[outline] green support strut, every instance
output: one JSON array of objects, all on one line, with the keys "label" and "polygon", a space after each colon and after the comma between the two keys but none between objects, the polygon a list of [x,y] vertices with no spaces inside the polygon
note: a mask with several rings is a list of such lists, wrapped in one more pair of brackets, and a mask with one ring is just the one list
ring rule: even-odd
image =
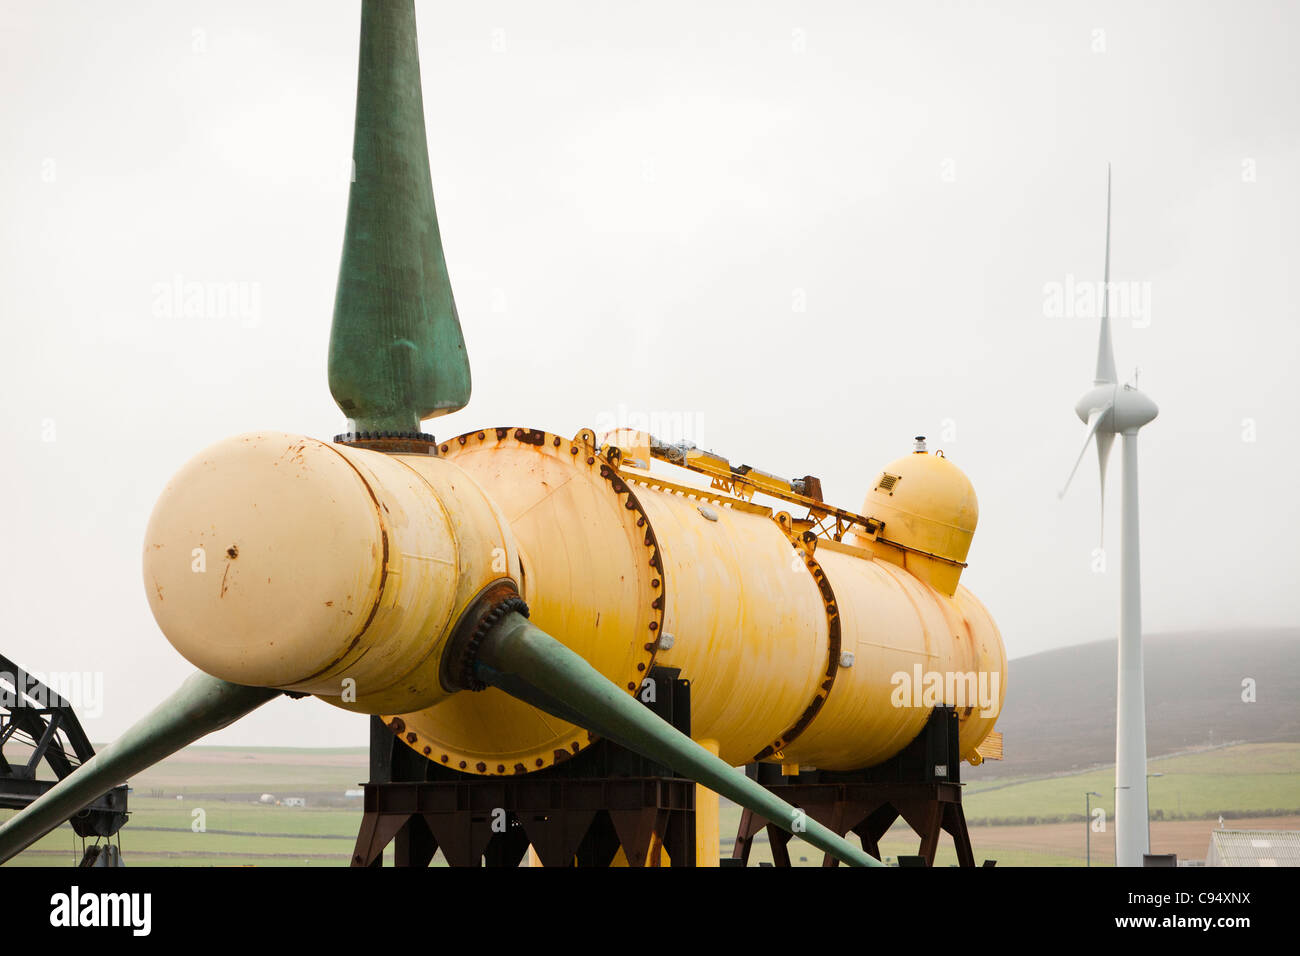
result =
[{"label": "green support strut", "polygon": [[[509,613],[487,633],[478,652],[476,673],[482,680],[542,709],[552,709],[557,717],[571,720],[576,713],[582,726],[662,764],[728,798],[845,863],[866,868],[884,864],[816,822],[664,721],[589,665],[587,661],[516,613]],[[530,686],[536,693],[520,692],[515,680]],[[563,702],[554,708],[547,706],[552,702]]]},{"label": "green support strut", "polygon": [[224,727],[281,694],[279,690],[236,685],[196,671],[171,696],[112,743],[0,827],[0,864],[9,860],[114,787],[206,735]]}]

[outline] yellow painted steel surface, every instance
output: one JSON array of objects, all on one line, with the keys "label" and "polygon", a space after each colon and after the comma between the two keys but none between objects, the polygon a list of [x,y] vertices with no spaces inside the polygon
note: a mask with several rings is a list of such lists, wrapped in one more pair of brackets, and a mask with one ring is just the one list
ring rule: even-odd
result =
[{"label": "yellow painted steel surface", "polygon": [[703,493],[697,498],[645,485],[629,475],[663,550],[667,588],[665,627],[673,646],[660,650],[655,663],[681,669],[683,677],[692,681],[691,712],[693,737],[717,740],[721,758],[735,765],[749,761],[796,723],[813,698],[828,657],[828,619],[818,588],[784,533],[770,517],[729,506],[731,500]]},{"label": "yellow painted steel surface", "polygon": [[[952,599],[892,563],[873,559],[869,553],[822,542],[815,551],[834,591],[841,614],[841,651],[852,655],[852,665],[839,667],[829,699],[807,729],[784,750],[787,759],[801,765],[838,770],[874,765],[898,752],[921,732],[935,702],[959,705],[960,749],[965,758],[992,727],[992,718],[980,714],[978,691],[981,673],[992,696],[985,697],[994,718],[1000,707],[1004,688],[1005,655],[999,633],[987,613],[963,587]],[[960,697],[925,703],[925,675],[963,674]],[[974,675],[975,693],[970,695],[967,674]],[[917,664],[923,679],[915,680]]]},{"label": "yellow painted steel surface", "polygon": [[899,565],[945,594],[952,595],[956,589],[978,519],[978,504],[972,485],[964,474],[939,453],[914,452],[887,465],[866,497],[862,513],[884,521],[884,530],[875,540],[862,539],[861,543],[878,557]]},{"label": "yellow painted steel surface", "polygon": [[454,624],[473,597],[492,580],[516,576],[519,557],[507,524],[482,492],[451,463],[429,456],[393,456],[278,432],[261,432],[224,440],[197,455],[167,484],[145,532],[144,577],[151,608],[161,630],[184,657],[209,674],[237,683],[311,693],[347,709],[368,713],[422,706],[449,695],[438,678],[441,653]]},{"label": "yellow painted steel surface", "polygon": [[[438,446],[440,453],[486,490],[501,506],[522,552],[523,572],[520,590],[535,624],[578,653],[607,678],[630,693],[638,691],[650,668],[663,623],[664,583],[654,536],[628,485],[594,450],[594,436],[587,432],[585,442],[522,428],[476,431]],[[592,739],[586,731],[540,711],[493,687],[478,693],[462,692],[428,709],[387,718],[405,742],[434,761],[466,772],[508,775],[547,767],[586,748]]]},{"label": "yellow painted steel surface", "polygon": [[[697,867],[719,867],[721,845],[720,808],[720,800],[719,795],[700,784],[695,785],[695,846]],[[716,757],[718,754],[718,741],[709,738],[697,739],[698,743]]]},{"label": "yellow painted steel surface", "polygon": [[494,427],[439,444],[438,455],[386,454],[274,432],[236,437],[200,453],[169,485],[150,520],[144,574],[154,615],[177,649],[201,669],[230,681],[306,691],[347,709],[382,715],[405,743],[435,762],[474,774],[519,774],[547,767],[588,747],[591,735],[497,690],[455,691],[443,686],[438,668],[450,637],[473,598],[494,581],[514,581],[537,625],[563,642],[630,695],[652,692],[644,683],[653,664],[677,668],[692,685],[692,732],[734,765],[764,758],[803,768],[844,770],[873,765],[899,752],[920,732],[936,703],[959,707],[961,757],[976,762],[1005,696],[1005,650],[991,615],[958,581],[978,517],[974,491],[961,471],[939,455],[915,453],[885,466],[862,512],[883,525],[878,535],[844,543],[816,537],[785,513],[699,485],[700,476],[667,466],[651,473],[644,447],[634,460],[607,459],[589,430],[572,439],[530,429]]}]

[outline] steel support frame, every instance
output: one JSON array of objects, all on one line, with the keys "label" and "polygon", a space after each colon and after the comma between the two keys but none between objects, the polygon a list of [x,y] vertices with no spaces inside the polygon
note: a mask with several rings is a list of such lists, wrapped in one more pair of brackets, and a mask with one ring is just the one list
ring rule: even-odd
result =
[{"label": "steel support frame", "polygon": [[629,866],[660,866],[662,846],[672,866],[694,866],[694,783],[683,778],[561,779],[535,780],[525,777],[448,781],[366,784],[365,813],[351,864],[355,867],[380,866],[384,849],[393,842],[396,866],[427,866],[440,848],[450,866],[519,866],[531,844],[543,866],[609,866],[621,848]]},{"label": "steel support frame", "polygon": [[[864,850],[880,860],[879,841],[900,816],[920,839],[918,854],[928,867],[933,865],[941,835],[946,832],[952,837],[960,866],[976,866],[961,800],[959,740],[959,715],[953,707],[935,707],[921,733],[902,752],[880,765],[855,771],[840,772],[810,771],[783,777],[778,764],[750,764],[746,771],[780,798],[804,810],[808,817],[840,835],[857,834]],[[766,829],[775,866],[791,866],[787,845],[792,835],[754,813],[743,811],[732,852],[733,865],[748,865],[754,838]],[[838,865],[834,857],[823,855],[822,866]]]},{"label": "steel support frame", "polygon": [[[0,672],[13,687],[0,691],[0,808],[23,810],[96,754],[70,704],[56,692],[33,677],[5,656],[0,655]],[[117,833],[127,820],[128,787],[123,783],[86,804],[69,819],[75,832],[80,838],[107,837]],[[4,757],[3,746],[20,731],[30,739],[32,750],[25,764],[15,766]],[[38,779],[36,775],[43,761],[55,775],[55,780]]]},{"label": "steel support frame", "polygon": [[[879,841],[900,816],[920,838],[918,855],[924,858],[927,866],[933,866],[940,836],[945,832],[952,836],[960,866],[976,866],[962,807],[959,785],[948,783],[924,783],[800,784],[770,785],[775,795],[804,810],[809,817],[841,836],[852,833],[858,836],[865,851],[880,859]],[[792,835],[747,810],[742,813],[731,858],[747,865],[755,836],[766,829],[775,866],[791,866],[787,845]],[[836,866],[839,862],[825,853],[822,866]]]},{"label": "steel support frame", "polygon": [[[481,776],[462,773],[431,762],[401,742],[378,718],[372,718],[371,781],[364,786],[364,813],[351,863],[354,867],[382,866],[384,849],[393,845],[395,866],[428,866],[439,849],[450,866],[519,866],[531,845],[543,866],[609,866],[621,850],[629,866],[695,866],[695,782],[604,739],[568,760],[538,772],[513,776]],[[658,688],[672,688],[647,706],[678,729],[689,734],[690,718],[689,682],[680,680],[676,669],[653,667],[650,674]]]}]

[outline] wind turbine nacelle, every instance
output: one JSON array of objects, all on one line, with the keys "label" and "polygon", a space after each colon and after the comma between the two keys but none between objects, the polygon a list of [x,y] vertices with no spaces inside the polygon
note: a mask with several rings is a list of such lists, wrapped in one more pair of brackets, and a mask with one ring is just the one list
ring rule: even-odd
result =
[{"label": "wind turbine nacelle", "polygon": [[588,430],[571,439],[535,430],[498,428],[468,433],[421,454],[392,454],[275,432],[239,436],[197,455],[168,485],[150,520],[143,563],[151,608],[165,635],[189,661],[223,680],[309,693],[350,710],[381,715],[406,744],[433,761],[473,774],[514,774],[548,767],[588,747],[593,735],[493,687],[476,691],[463,662],[474,652],[481,595],[517,592],[529,607],[531,622],[552,634],[628,695],[661,694],[646,678],[655,664],[675,668],[692,683],[692,731],[732,765],[763,759],[839,771],[871,766],[896,754],[921,732],[935,704],[958,706],[961,756],[977,764],[979,743],[993,730],[1005,693],[1006,652],[990,614],[958,581],[978,513],[966,476],[939,455],[913,454],[885,469],[897,477],[893,499],[877,488],[867,499],[885,518],[881,541],[841,542],[792,533],[789,515],[716,490],[692,487],[613,459]]},{"label": "wind turbine nacelle", "polygon": [[1122,385],[1115,388],[1115,403],[1111,413],[1114,430],[1122,434],[1135,431],[1148,424],[1158,416],[1158,406],[1147,395],[1136,388],[1128,385]]},{"label": "wind turbine nacelle", "polygon": [[1157,417],[1159,407],[1147,395],[1133,386],[1107,383],[1093,388],[1076,403],[1075,410],[1081,421],[1088,423],[1093,412],[1110,405],[1099,426],[1099,431],[1119,434],[1137,430],[1149,423]]}]

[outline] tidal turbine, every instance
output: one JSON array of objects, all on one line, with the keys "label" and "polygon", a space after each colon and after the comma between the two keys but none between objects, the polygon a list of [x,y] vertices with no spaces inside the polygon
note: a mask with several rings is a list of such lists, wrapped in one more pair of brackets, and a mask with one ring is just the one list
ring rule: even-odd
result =
[{"label": "tidal turbine", "polygon": [[[514,591],[523,574],[518,546],[496,503],[438,455],[432,437],[419,431],[422,421],[463,408],[470,396],[470,368],[444,259],[430,179],[413,0],[365,0],[362,4],[352,183],[330,340],[328,385],[351,430],[332,445],[269,431],[236,437],[195,458],[162,494],[146,533],[144,580],[162,630],[199,669],[149,715],[0,827],[0,863],[8,860],[113,786],[282,695],[320,695],[355,712],[382,715],[415,710],[460,691],[490,687],[662,763],[757,813],[851,866],[881,866],[880,861],[818,823],[659,718],[580,656],[527,619],[529,611]],[[221,529],[225,570],[218,590],[201,573],[172,577],[190,544],[219,546],[204,536],[203,525]],[[608,468],[593,448],[573,443],[574,457]],[[330,512],[329,503],[355,501],[360,493],[363,509]],[[355,608],[315,599],[345,594]]]},{"label": "tidal turbine", "polygon": [[[601,440],[588,428],[569,438],[532,428],[485,427],[435,441],[422,423],[468,404],[471,372],[446,266],[430,183],[413,0],[363,0],[352,183],[329,349],[328,387],[349,425],[333,442],[268,430],[231,437],[199,453],[166,485],[144,533],[145,593],[162,635],[200,671],[120,738],[0,827],[0,862],[9,859],[112,786],[285,693],[380,718],[398,741],[439,773],[516,782],[582,761],[600,738],[693,780],[714,808],[719,794],[845,863],[880,867],[876,811],[855,824],[838,803],[822,823],[818,801],[787,802],[737,766],[779,763],[781,775],[865,773],[899,757],[928,803],[899,810],[933,853],[940,829],[958,834],[973,866],[958,799],[957,763],[982,761],[1005,694],[1005,648],[991,614],[960,582],[979,513],[973,485],[954,464],[922,443],[878,473],[860,515],[824,502],[818,478],[784,479],[694,448],[623,430]],[[576,860],[570,827],[532,809],[522,825],[546,866]],[[645,705],[659,669],[689,685],[689,736]],[[923,667],[953,687],[911,703],[894,701],[894,677]],[[452,865],[478,865],[481,854],[435,835]],[[652,859],[639,837],[618,835],[629,865]],[[807,518],[751,501],[756,491],[800,512]],[[607,797],[601,812],[626,820],[628,808]],[[968,698],[957,675],[992,691]],[[717,837],[703,848],[716,864]]]}]

